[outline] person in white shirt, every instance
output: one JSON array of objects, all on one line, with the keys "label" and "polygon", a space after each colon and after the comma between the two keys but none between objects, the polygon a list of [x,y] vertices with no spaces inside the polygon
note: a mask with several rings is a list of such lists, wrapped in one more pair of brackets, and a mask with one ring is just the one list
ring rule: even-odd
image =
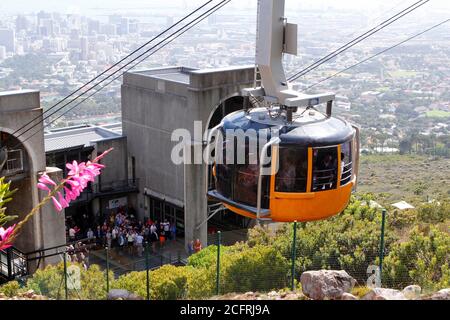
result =
[{"label": "person in white shirt", "polygon": [[75,229],[72,226],[69,230],[69,240],[71,241],[75,241],[75,237],[76,233]]},{"label": "person in white shirt", "polygon": [[90,227],[87,232],[87,237],[88,239],[92,239],[95,238],[94,233]]},{"label": "person in white shirt", "polygon": [[138,256],[141,257],[142,257],[143,247],[143,236],[139,233],[138,233],[135,238],[135,244]]}]

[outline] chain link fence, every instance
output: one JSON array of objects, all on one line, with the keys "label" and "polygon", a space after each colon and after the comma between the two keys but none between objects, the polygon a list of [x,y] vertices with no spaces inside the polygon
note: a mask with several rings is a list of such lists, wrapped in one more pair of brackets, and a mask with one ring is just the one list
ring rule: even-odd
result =
[{"label": "chain link fence", "polygon": [[[199,286],[211,287],[210,291],[205,290],[203,298],[230,293],[261,292],[269,292],[273,290],[301,291],[300,277],[305,271],[320,270],[344,270],[357,281],[356,287],[385,287],[401,289],[408,285],[417,284],[412,281],[408,269],[401,275],[394,278],[385,270],[386,264],[385,260],[390,252],[385,247],[386,212],[383,210],[380,224],[377,231],[370,235],[371,243],[358,243],[359,238],[353,239],[338,234],[332,235],[335,240],[331,242],[326,238],[316,243],[326,243],[326,246],[315,246],[308,242],[311,239],[304,236],[309,227],[299,223],[282,224],[284,228],[282,240],[277,238],[276,244],[253,244],[248,229],[213,233],[208,235],[206,244],[199,254],[188,257],[183,245],[175,250],[153,250],[151,245],[146,244],[141,248],[107,248],[89,251],[69,251],[59,254],[59,264],[46,272],[38,272],[28,278],[27,287],[42,295],[57,299],[106,299],[114,281],[135,271],[141,272],[136,284],[136,293],[139,287],[141,299],[150,299],[150,288],[153,280],[150,271],[154,271],[165,265],[183,266],[188,265],[192,269],[200,269],[203,277]],[[421,256],[422,252],[410,252],[411,258]],[[190,297],[184,292],[183,297]],[[260,241],[264,242],[264,234]],[[135,259],[129,259],[131,254]],[[317,234],[318,238],[324,234]]]}]

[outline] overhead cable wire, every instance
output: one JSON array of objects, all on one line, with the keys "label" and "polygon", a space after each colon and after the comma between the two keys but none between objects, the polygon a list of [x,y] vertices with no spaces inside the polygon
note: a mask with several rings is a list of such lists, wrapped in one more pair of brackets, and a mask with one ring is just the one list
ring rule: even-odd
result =
[{"label": "overhead cable wire", "polygon": [[290,77],[289,77],[288,81],[292,82],[301,77],[314,70],[323,64],[334,58],[340,54],[344,52],[371,36],[377,33],[398,20],[412,12],[416,10],[430,1],[431,0],[420,0],[407,8],[399,12],[370,30],[362,34],[356,38],[348,42],[339,48],[332,52],[326,56],[318,60]]},{"label": "overhead cable wire", "polygon": [[[225,0],[220,3],[207,11],[198,17],[194,20],[192,25],[188,26],[185,30],[176,35],[172,39],[165,43],[155,50],[136,63],[126,70],[111,80],[102,87],[98,89],[82,100],[74,105],[54,119],[53,119],[48,123],[43,126],[46,127],[53,123],[72,110],[86,101],[99,92],[112,83],[117,80],[127,72],[134,68],[143,62],[147,59],[152,55],[163,48],[182,35],[197,25],[212,14],[214,13],[230,2],[232,0]],[[39,129],[20,143],[23,143],[42,131],[42,128],[37,128]]]},{"label": "overhead cable wire", "polygon": [[308,90],[318,85],[319,84],[324,82],[355,67],[364,63],[384,53],[402,45],[405,43],[410,41],[444,24],[449,22],[450,20],[450,19],[447,19],[425,30],[406,39],[398,43],[379,52],[361,61],[346,68],[327,77],[317,82],[312,85],[308,86],[305,90]]},{"label": "overhead cable wire", "polygon": [[98,86],[113,76],[118,73],[123,69],[157,47],[175,35],[179,32],[195,22],[198,18],[220,6],[227,3],[232,0],[224,0],[217,4],[211,8],[203,14],[191,21],[187,24],[174,32],[159,42],[155,45],[148,49],[132,60],[128,62],[113,73],[109,75],[105,78],[91,87],[86,91],[76,97],[70,101],[66,103],[50,114],[41,119],[31,127],[19,135],[18,137],[23,135],[28,132],[34,127],[38,125],[55,114],[62,110],[67,106]]},{"label": "overhead cable wire", "polygon": [[[209,0],[179,20],[171,26],[167,28],[145,43],[117,62],[112,65],[92,79],[68,95],[52,106],[48,109],[44,111],[44,114],[50,111],[58,106],[62,103],[70,98],[91,84],[110,71],[117,67],[126,60],[134,55],[166,33],[194,15],[201,10],[206,6],[214,0]],[[24,129],[28,126],[32,124],[37,120],[39,120],[41,116],[37,116],[11,134],[13,136],[15,136],[19,133],[18,137],[23,134],[18,132]],[[71,103],[79,97],[71,100]],[[22,133],[26,133],[27,131]]]}]

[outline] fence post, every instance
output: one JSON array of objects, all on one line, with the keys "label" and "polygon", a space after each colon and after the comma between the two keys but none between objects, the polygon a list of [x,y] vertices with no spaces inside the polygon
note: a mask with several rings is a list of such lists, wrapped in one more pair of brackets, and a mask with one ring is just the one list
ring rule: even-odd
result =
[{"label": "fence post", "polygon": [[379,268],[380,284],[381,286],[382,280],[382,270],[384,254],[384,245],[385,227],[386,213],[386,209],[384,209],[383,208],[382,213],[381,233],[380,242],[379,261]]},{"label": "fence post", "polygon": [[109,250],[108,246],[105,247],[106,257],[106,289],[107,295],[109,292]]},{"label": "fence post", "polygon": [[220,283],[220,256],[221,238],[221,233],[222,232],[218,231],[218,236],[217,251],[217,255],[216,274],[216,295],[219,295],[220,291],[220,287],[219,289]]},{"label": "fence post", "polygon": [[291,274],[291,290],[294,291],[295,289],[295,268],[296,252],[296,248],[297,228],[297,221],[294,221],[293,228],[293,235],[292,252],[291,259],[292,257]]},{"label": "fence post", "polygon": [[150,291],[149,274],[149,246],[147,241],[145,247],[145,253],[146,271],[146,284],[147,296],[147,300],[150,300]]},{"label": "fence post", "polygon": [[64,250],[63,255],[64,273],[64,280],[65,296],[65,300],[68,300],[68,294],[67,277],[67,250]]}]

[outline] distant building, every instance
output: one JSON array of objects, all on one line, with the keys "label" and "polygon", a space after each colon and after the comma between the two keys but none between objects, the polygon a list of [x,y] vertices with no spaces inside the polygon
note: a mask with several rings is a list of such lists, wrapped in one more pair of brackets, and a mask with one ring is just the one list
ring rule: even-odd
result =
[{"label": "distant building", "polygon": [[11,52],[14,53],[15,51],[15,34],[14,30],[10,29],[0,29],[0,46],[4,46],[5,47],[7,52]]}]

